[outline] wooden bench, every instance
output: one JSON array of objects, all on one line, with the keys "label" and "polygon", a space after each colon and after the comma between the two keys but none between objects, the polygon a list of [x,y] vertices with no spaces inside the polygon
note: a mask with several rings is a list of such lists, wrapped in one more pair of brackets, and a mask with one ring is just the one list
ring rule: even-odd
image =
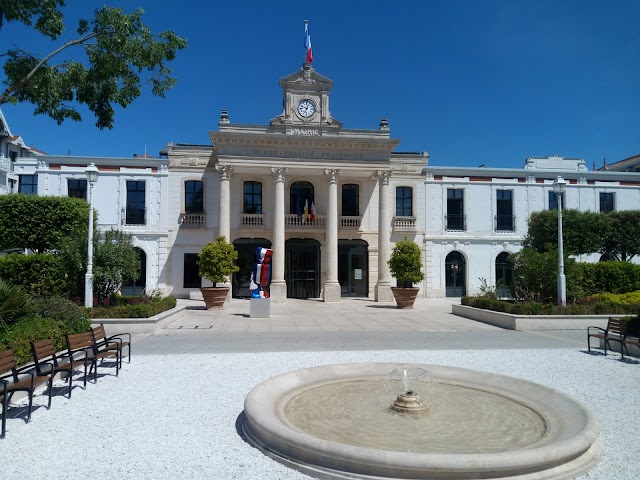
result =
[{"label": "wooden bench", "polygon": [[[86,373],[87,363],[83,360],[74,360],[70,355],[57,353],[52,339],[47,339],[37,342],[31,342],[31,346],[36,370],[39,376],[51,375],[53,379],[59,373],[64,372],[68,374],[68,398],[71,398],[73,372],[77,367],[85,366],[84,386],[86,386]],[[51,394],[49,397],[49,407],[51,404]]]},{"label": "wooden bench", "polygon": [[94,381],[97,382],[97,374],[98,360],[102,360],[109,357],[115,357],[116,377],[119,372],[119,355],[117,350],[100,350],[96,344],[92,331],[82,332],[84,333],[70,334],[65,335],[68,349],[68,353],[73,361],[79,361],[84,362],[85,368],[84,380],[86,385],[87,374],[86,367],[89,366],[89,374],[93,371]]},{"label": "wooden bench", "polygon": [[[123,347],[127,347],[128,351],[128,361],[131,362],[131,335],[128,333],[121,333],[107,337],[104,325],[100,324],[91,328],[96,346],[101,350],[116,350],[119,356],[120,369],[122,366]],[[125,340],[121,337],[128,337],[128,340]]]},{"label": "wooden bench", "polygon": [[[28,412],[26,422],[30,421],[33,399],[33,395],[36,388],[44,383],[48,382],[52,382],[51,375],[38,376],[36,371],[32,365],[18,368],[13,350],[7,349],[0,352],[0,400],[2,403],[2,413],[0,438],[4,438],[6,429],[6,418],[9,402],[14,393],[20,391],[27,392],[29,401],[28,408]],[[51,383],[50,383],[49,396],[49,405],[50,407],[51,389]]]},{"label": "wooden bench", "polygon": [[588,326],[588,350],[590,353],[590,338],[596,338],[604,341],[604,354],[607,355],[607,347],[612,350],[610,343],[611,340],[616,341],[622,344],[622,341],[625,333],[627,322],[626,320],[611,318],[608,319],[607,327],[604,329],[594,326]]}]

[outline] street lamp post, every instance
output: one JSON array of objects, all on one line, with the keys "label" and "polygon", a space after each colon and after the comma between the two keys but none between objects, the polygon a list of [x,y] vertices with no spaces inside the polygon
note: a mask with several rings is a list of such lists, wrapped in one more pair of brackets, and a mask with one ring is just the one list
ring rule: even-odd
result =
[{"label": "street lamp post", "polygon": [[566,306],[566,280],[564,272],[563,239],[562,202],[563,195],[566,189],[566,181],[559,175],[553,183],[553,191],[555,192],[558,203],[558,268],[557,291],[557,305]]},{"label": "street lamp post", "polygon": [[93,266],[93,211],[94,187],[98,179],[99,171],[95,164],[91,163],[85,170],[88,185],[89,205],[90,206],[89,213],[88,238],[88,247],[87,270],[85,277],[85,307],[93,308],[93,274],[92,270]]}]

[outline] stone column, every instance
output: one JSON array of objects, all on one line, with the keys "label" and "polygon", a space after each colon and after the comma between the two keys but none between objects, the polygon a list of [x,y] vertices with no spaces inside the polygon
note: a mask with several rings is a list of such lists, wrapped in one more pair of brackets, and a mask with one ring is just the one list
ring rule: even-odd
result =
[{"label": "stone column", "polygon": [[328,182],[328,203],[327,207],[326,240],[327,270],[323,291],[323,298],[325,302],[339,302],[341,298],[341,290],[338,278],[338,197],[337,191],[338,187],[338,177],[340,174],[340,169],[325,169],[323,173],[327,176]]},{"label": "stone column", "polygon": [[390,230],[389,199],[389,179],[391,175],[391,171],[386,171],[380,170],[375,173],[378,180],[379,194],[378,239],[378,279],[375,289],[375,301],[380,302],[395,301],[391,290],[391,276],[387,262],[389,258],[389,251],[391,228]]},{"label": "stone column", "polygon": [[[219,216],[219,224],[218,235],[225,237],[226,241],[231,243],[230,220],[230,180],[233,170],[233,166],[227,166],[219,165],[215,166],[220,178]],[[218,286],[226,286],[230,288],[226,298],[225,303],[230,302],[232,293],[231,290],[231,283],[228,277],[224,284]]]},{"label": "stone column", "polygon": [[272,276],[270,290],[270,298],[275,302],[285,302],[287,297],[287,290],[285,278],[285,177],[287,170],[286,168],[271,168],[275,188],[274,209],[273,242],[272,247],[273,251],[272,262]]}]

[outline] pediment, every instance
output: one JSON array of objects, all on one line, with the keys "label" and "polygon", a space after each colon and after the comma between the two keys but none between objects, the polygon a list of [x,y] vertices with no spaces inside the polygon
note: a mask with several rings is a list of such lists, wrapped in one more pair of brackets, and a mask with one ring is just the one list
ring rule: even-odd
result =
[{"label": "pediment", "polygon": [[304,64],[302,68],[298,71],[285,77],[280,80],[280,85],[283,89],[292,90],[296,90],[312,86],[313,86],[315,91],[319,89],[326,91],[330,90],[333,86],[333,81],[326,77],[316,72],[311,65]]}]

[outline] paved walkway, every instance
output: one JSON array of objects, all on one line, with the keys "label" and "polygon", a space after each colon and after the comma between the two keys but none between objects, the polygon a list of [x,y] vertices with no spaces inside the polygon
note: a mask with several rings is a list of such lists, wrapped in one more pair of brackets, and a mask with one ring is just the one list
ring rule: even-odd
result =
[{"label": "paved walkway", "polygon": [[271,303],[271,318],[249,318],[249,300],[234,299],[221,310],[206,310],[202,301],[178,299],[178,304],[187,307],[182,316],[154,335],[136,339],[134,354],[146,355],[229,353],[258,352],[401,350],[466,350],[558,348],[579,349],[587,347],[583,330],[522,332],[503,329],[451,314],[451,305],[460,299],[418,299],[413,310],[398,310],[393,303],[379,303],[366,299],[349,298],[337,303],[325,303],[319,300],[300,300],[290,299],[285,303]]},{"label": "paved walkway", "polygon": [[203,302],[191,300],[178,300],[179,304],[187,305],[186,314],[168,326],[167,331],[202,329],[209,329],[219,332],[243,332],[266,333],[303,332],[358,332],[403,331],[461,331],[495,329],[496,327],[462,318],[451,313],[451,304],[459,304],[459,299],[417,299],[414,309],[397,309],[394,303],[380,303],[360,298],[348,298],[336,303],[328,303],[315,299],[304,300],[290,299],[286,302],[271,302],[271,318],[250,318],[250,300],[234,299],[222,310],[205,310]]}]

